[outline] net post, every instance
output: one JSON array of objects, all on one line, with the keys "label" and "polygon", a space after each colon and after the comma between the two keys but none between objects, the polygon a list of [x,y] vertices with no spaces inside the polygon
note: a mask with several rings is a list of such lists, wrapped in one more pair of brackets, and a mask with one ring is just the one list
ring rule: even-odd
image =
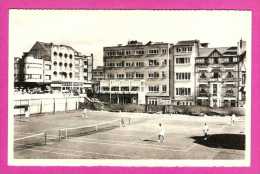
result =
[{"label": "net post", "polygon": [[98,125],[95,126],[96,131],[98,131]]},{"label": "net post", "polygon": [[61,141],[61,129],[58,130],[59,141]]},{"label": "net post", "polygon": [[65,139],[68,139],[67,127],[65,130]]},{"label": "net post", "polygon": [[47,132],[45,130],[44,135],[44,144],[47,145]]}]

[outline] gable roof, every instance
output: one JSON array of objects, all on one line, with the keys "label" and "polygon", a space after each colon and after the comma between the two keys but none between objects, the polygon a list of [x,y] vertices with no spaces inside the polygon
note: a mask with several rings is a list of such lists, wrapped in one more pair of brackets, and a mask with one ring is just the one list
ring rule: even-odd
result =
[{"label": "gable roof", "polygon": [[209,57],[210,55],[210,53],[211,55],[213,51],[216,50],[221,54],[225,56],[232,55],[237,55],[237,51],[236,47],[218,47],[216,48],[199,48],[199,57]]},{"label": "gable roof", "polygon": [[[51,43],[46,43],[37,41],[30,50],[28,54],[31,54],[35,56],[36,57],[42,57],[44,60],[49,61],[51,60],[51,48],[53,44]],[[39,49],[41,51],[38,51]],[[36,49],[37,51],[35,51]]]}]

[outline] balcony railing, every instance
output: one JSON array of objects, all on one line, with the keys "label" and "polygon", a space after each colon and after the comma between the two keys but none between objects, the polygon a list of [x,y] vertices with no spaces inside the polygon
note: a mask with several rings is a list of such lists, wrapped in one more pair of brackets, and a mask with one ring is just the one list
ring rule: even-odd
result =
[{"label": "balcony railing", "polygon": [[199,97],[209,97],[209,93],[207,92],[200,92],[198,96]]},{"label": "balcony railing", "polygon": [[223,78],[223,81],[238,81],[239,79],[240,78],[232,77],[226,77],[228,78]]},{"label": "balcony railing", "polygon": [[225,92],[224,97],[231,97],[232,98],[236,97],[236,95],[232,93],[226,93]]},{"label": "balcony railing", "polygon": [[207,78],[199,78],[198,81],[201,82],[205,82],[209,81],[209,78],[205,77]]}]

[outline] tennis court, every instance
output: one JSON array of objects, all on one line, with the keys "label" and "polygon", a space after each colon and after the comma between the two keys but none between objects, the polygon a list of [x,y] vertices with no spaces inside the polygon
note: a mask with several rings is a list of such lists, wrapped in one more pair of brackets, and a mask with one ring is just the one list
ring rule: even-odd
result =
[{"label": "tennis court", "polygon": [[[240,147],[244,146],[244,123],[243,118],[237,121],[235,125],[231,126],[229,117],[208,117],[207,121],[210,131],[209,142],[204,142],[201,140],[202,136],[202,118],[198,117],[184,116],[176,115],[172,116],[159,114],[112,113],[108,112],[88,112],[89,119],[83,119],[79,116],[80,112],[70,113],[32,118],[32,120],[23,122],[19,121],[15,121],[15,135],[16,139],[23,138],[22,135],[29,134],[43,132],[42,144],[34,144],[29,146],[14,148],[14,158],[21,159],[244,159],[244,149]],[[165,141],[161,144],[157,141],[158,123],[162,123],[166,131],[166,136]],[[100,125],[102,126],[94,129],[85,133],[85,125]],[[65,131],[54,134],[54,130],[63,130],[66,124],[67,133]],[[69,128],[77,128],[77,135],[70,132]],[[232,143],[226,140],[232,138]],[[223,144],[223,140],[230,144]],[[53,140],[48,139],[50,134]],[[103,123],[109,123],[107,126]],[[122,117],[124,119],[122,125]],[[37,122],[42,123],[37,125]]]}]

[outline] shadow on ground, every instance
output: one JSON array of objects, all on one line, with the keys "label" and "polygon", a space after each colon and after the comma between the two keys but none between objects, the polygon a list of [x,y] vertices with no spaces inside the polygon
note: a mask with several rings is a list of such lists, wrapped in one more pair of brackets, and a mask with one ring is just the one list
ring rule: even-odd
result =
[{"label": "shadow on ground", "polygon": [[206,140],[205,141],[203,136],[198,136],[190,137],[195,140],[195,143],[210,147],[217,148],[233,149],[240,150],[245,150],[245,135],[241,134],[211,134],[213,135],[209,135],[208,139]]}]

